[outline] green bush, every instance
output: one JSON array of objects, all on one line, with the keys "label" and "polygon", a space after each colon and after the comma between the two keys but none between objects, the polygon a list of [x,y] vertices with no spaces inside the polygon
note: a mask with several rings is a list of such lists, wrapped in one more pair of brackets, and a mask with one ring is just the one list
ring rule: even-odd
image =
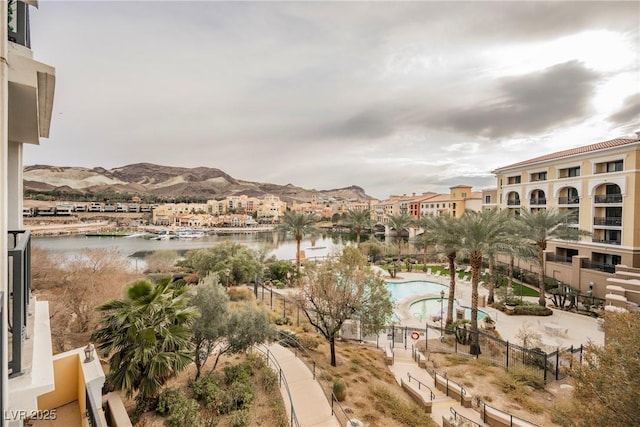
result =
[{"label": "green bush", "polygon": [[208,375],[199,378],[191,383],[191,387],[195,398],[199,401],[203,402],[207,408],[211,409],[217,407],[217,401],[221,393],[221,390],[218,379],[212,376]]},{"label": "green bush", "polygon": [[166,388],[159,396],[158,403],[156,407],[156,411],[159,415],[163,416],[167,416],[171,413],[173,408],[182,404],[187,398],[177,389],[173,388]]},{"label": "green bush", "polygon": [[241,410],[238,410],[231,413],[229,418],[229,422],[232,427],[245,427],[249,423],[250,419],[250,412],[245,409]]},{"label": "green bush", "polygon": [[236,382],[248,382],[250,377],[253,376],[253,369],[251,364],[247,363],[243,363],[235,365],[227,366],[224,368],[225,384],[232,384]]},{"label": "green bush", "polygon": [[197,401],[193,399],[185,399],[184,401],[180,406],[174,407],[166,424],[170,427],[177,427],[190,426],[197,427],[201,426],[200,417],[200,407]]},{"label": "green bush", "polygon": [[347,395],[347,388],[346,384],[344,380],[340,378],[336,378],[333,382],[333,393],[338,401],[341,402],[345,400]]},{"label": "green bush", "polygon": [[514,315],[526,315],[545,316],[553,315],[553,311],[551,309],[535,304],[526,304],[524,305],[517,305],[514,310]]},{"label": "green bush", "polygon": [[236,381],[226,388],[225,392],[221,397],[218,408],[218,412],[221,414],[227,414],[236,411],[249,408],[254,398],[254,390],[252,385],[247,377],[246,382],[240,381]]}]

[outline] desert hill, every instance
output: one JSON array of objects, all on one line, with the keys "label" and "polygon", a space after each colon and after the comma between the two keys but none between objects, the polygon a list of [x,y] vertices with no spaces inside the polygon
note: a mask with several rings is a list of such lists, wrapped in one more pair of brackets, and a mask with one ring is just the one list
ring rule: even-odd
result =
[{"label": "desert hill", "polygon": [[232,177],[220,169],[204,167],[190,168],[164,166],[147,163],[138,163],[110,169],[101,168],[63,167],[44,165],[25,166],[24,171],[24,193],[45,193],[56,194],[73,192],[84,194],[128,194],[132,196],[153,196],[164,199],[189,197],[201,199],[219,199],[234,195],[246,195],[252,197],[258,197],[268,194],[275,194],[288,203],[293,201],[302,202],[309,201],[315,192],[319,200],[367,201],[372,199],[363,189],[357,186],[326,190],[305,189],[291,184],[281,185],[240,180]]}]

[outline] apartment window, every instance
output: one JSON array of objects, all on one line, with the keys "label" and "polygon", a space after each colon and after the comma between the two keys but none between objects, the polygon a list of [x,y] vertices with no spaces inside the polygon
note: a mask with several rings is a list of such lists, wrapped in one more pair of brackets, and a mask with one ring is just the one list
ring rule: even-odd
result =
[{"label": "apartment window", "polygon": [[580,167],[572,167],[570,168],[559,169],[559,178],[576,177],[580,176]]},{"label": "apartment window", "polygon": [[521,182],[521,177],[519,174],[518,176],[514,176],[508,177],[508,183],[509,185],[516,184],[520,184]]},{"label": "apartment window", "polygon": [[617,161],[611,162],[607,162],[606,165],[606,172],[618,172],[623,170],[623,163],[622,159]]},{"label": "apartment window", "polygon": [[466,198],[467,197],[467,193],[466,192],[462,192],[462,198]]},{"label": "apartment window", "polygon": [[540,172],[531,174],[530,179],[532,182],[537,181],[546,181],[547,179],[547,173],[546,171],[544,172]]},{"label": "apartment window", "polygon": [[491,197],[490,195],[486,195],[485,198],[485,204],[491,204]]}]

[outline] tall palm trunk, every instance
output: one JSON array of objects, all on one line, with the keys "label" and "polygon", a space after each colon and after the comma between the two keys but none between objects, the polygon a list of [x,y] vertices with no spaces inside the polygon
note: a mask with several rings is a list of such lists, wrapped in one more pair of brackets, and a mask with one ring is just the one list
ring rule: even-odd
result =
[{"label": "tall palm trunk", "polygon": [[357,236],[356,242],[358,248],[361,240],[361,235],[362,229],[360,227],[356,227],[356,238]]},{"label": "tall palm trunk", "polygon": [[480,271],[482,264],[482,255],[472,255],[470,258],[470,262],[472,269],[472,284],[471,307],[471,333],[470,354],[475,355],[480,354],[477,317],[478,313],[478,287],[480,275]]},{"label": "tall palm trunk", "polygon": [[489,288],[489,292],[487,300],[487,304],[494,304],[494,293],[496,284],[495,269],[495,258],[493,255],[489,255],[489,278],[488,282]]},{"label": "tall palm trunk", "polygon": [[538,244],[538,259],[539,269],[538,273],[539,295],[539,306],[546,307],[545,286],[544,280],[545,274],[545,266],[544,251],[544,247]]},{"label": "tall palm trunk", "polygon": [[296,269],[298,279],[300,276],[301,256],[300,248],[301,244],[301,240],[302,236],[296,235]]},{"label": "tall palm trunk", "polygon": [[[513,290],[513,286],[514,266],[514,258],[513,254],[510,254],[509,266],[508,273],[508,288],[506,289],[510,289]],[[522,286],[522,283],[520,283],[520,286]]]},{"label": "tall palm trunk", "polygon": [[450,280],[449,285],[449,290],[447,310],[446,329],[450,328],[453,322],[453,307],[454,303],[456,282],[455,278],[456,274],[455,270],[455,266],[456,252],[447,255],[447,260],[448,260]]}]

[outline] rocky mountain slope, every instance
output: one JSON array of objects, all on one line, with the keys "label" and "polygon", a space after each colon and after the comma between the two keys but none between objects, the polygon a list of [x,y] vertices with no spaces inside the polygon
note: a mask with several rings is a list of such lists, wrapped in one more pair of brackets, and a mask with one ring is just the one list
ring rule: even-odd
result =
[{"label": "rocky mountain slope", "polygon": [[24,170],[24,189],[39,192],[68,192],[72,191],[84,193],[124,193],[133,195],[151,195],[168,198],[185,196],[212,199],[235,195],[246,195],[252,197],[259,197],[266,194],[273,194],[288,202],[296,201],[301,202],[309,201],[315,192],[319,200],[351,200],[366,201],[371,199],[361,187],[353,186],[339,189],[323,190],[309,190],[289,184],[283,185],[245,181],[234,178],[219,169],[203,167],[193,168],[170,167],[146,163],[138,163],[108,170],[103,168],[61,167],[42,165],[26,166]]}]

